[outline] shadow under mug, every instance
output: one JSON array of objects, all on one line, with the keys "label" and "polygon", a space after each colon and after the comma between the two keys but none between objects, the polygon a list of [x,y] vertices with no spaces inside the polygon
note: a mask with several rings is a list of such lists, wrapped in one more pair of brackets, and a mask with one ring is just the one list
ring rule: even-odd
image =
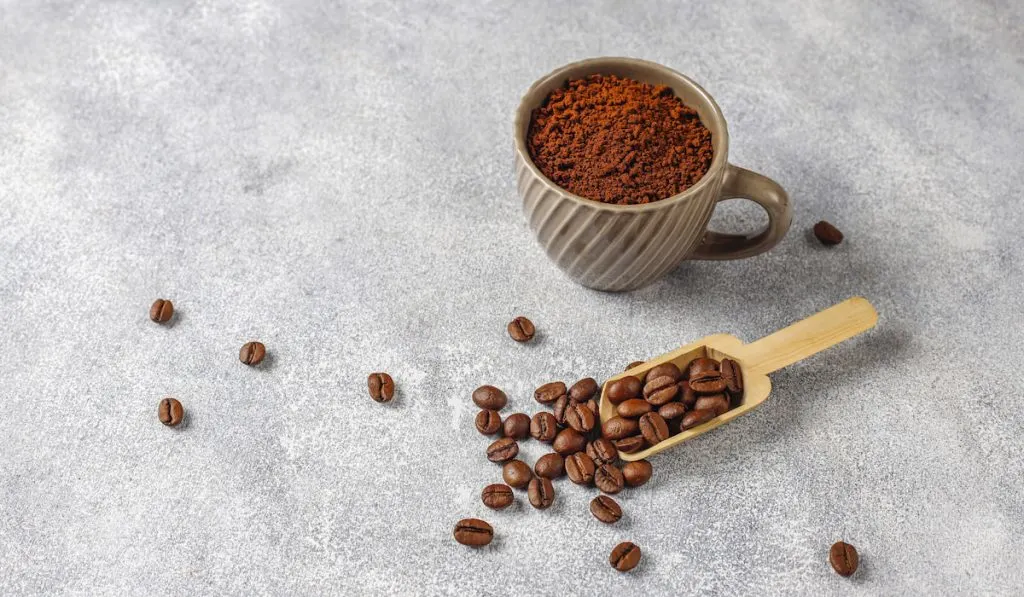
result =
[{"label": "shadow under mug", "polygon": [[[656,63],[628,58],[596,58],[566,65],[541,78],[527,91],[518,108],[515,121],[515,156],[517,187],[529,225],[550,259],[573,280],[597,290],[618,291],[638,289],[661,277],[688,259],[722,260],[752,257],[774,247],[788,231],[792,216],[787,194],[773,179],[728,163],[728,130],[720,109],[708,93],[686,76]],[[567,81],[595,74],[615,75],[671,88],[685,104],[695,109],[711,133],[714,155],[708,171],[695,185],[667,199],[640,205],[613,205],[583,198],[562,188],[543,175],[531,159],[526,143],[533,110],[540,107],[550,92],[565,85]],[[715,205],[720,201],[741,197],[758,203],[768,214],[769,222],[762,231],[750,235],[727,234],[706,230]]]}]

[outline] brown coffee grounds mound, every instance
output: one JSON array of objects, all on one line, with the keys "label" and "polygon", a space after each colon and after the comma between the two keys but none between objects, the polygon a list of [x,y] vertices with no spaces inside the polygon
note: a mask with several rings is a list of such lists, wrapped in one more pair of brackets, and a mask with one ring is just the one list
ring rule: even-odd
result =
[{"label": "brown coffee grounds mound", "polygon": [[694,185],[708,171],[713,155],[711,132],[701,123],[696,111],[684,105],[668,86],[656,86],[612,75],[592,75],[583,79],[569,80],[566,87],[552,91],[542,106],[534,110],[527,140],[530,155],[541,172],[559,186],[585,198],[621,205],[647,203],[671,197]]}]

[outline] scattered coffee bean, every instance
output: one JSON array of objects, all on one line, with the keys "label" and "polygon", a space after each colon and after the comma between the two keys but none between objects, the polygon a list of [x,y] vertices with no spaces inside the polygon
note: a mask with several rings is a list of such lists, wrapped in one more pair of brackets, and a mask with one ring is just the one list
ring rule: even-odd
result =
[{"label": "scattered coffee bean", "polygon": [[382,403],[390,402],[393,398],[395,389],[394,382],[389,374],[381,372],[370,373],[367,379],[369,394],[372,399],[377,402]]},{"label": "scattered coffee bean", "polygon": [[534,471],[537,476],[553,479],[561,477],[565,474],[564,463],[564,459],[559,453],[549,453],[540,457],[535,464]]},{"label": "scattered coffee bean", "polygon": [[588,443],[586,447],[586,452],[596,464],[612,463],[617,459],[617,451],[612,441],[606,438],[598,438]]},{"label": "scattered coffee bean", "polygon": [[692,409],[697,399],[697,395],[690,386],[688,381],[682,381],[677,385],[680,389],[679,397],[679,401],[689,409]]},{"label": "scattered coffee bean", "polygon": [[461,544],[474,547],[479,547],[484,546],[490,543],[493,537],[493,529],[490,524],[482,520],[473,518],[468,518],[459,521],[456,525],[453,534],[456,541]]},{"label": "scattered coffee bean", "polygon": [[641,558],[641,552],[640,548],[631,542],[626,542],[618,544],[612,551],[609,560],[612,567],[619,571],[623,572],[631,570],[637,566]]},{"label": "scattered coffee bean", "polygon": [[694,410],[687,413],[683,418],[681,424],[681,429],[685,430],[705,423],[713,419],[716,415],[714,411],[710,410]]},{"label": "scattered coffee bean", "polygon": [[507,417],[503,424],[504,436],[519,440],[527,438],[530,434],[531,418],[525,414],[521,413],[515,413]]},{"label": "scattered coffee bean", "polygon": [[592,430],[597,422],[595,416],[589,405],[589,401],[585,403],[573,403],[568,406],[565,415],[566,422],[569,427],[581,433],[586,433]]},{"label": "scattered coffee bean", "polygon": [[644,386],[643,394],[647,402],[654,406],[661,406],[670,402],[677,396],[679,389],[675,378],[668,375],[664,375],[653,379]]},{"label": "scattered coffee bean", "polygon": [[638,422],[634,419],[629,419],[619,416],[608,419],[602,426],[601,431],[603,436],[611,440],[619,440],[634,435],[639,432],[639,427]]},{"label": "scattered coffee bean", "polygon": [[518,443],[513,438],[502,438],[493,442],[487,449],[487,456],[488,460],[498,463],[505,462],[513,459],[518,455],[519,449]]},{"label": "scattered coffee bean", "polygon": [[509,486],[520,489],[526,487],[534,475],[529,465],[521,460],[516,459],[505,463],[502,469],[502,475],[504,480]]},{"label": "scattered coffee bean", "polygon": [[251,341],[244,344],[239,351],[239,360],[243,363],[250,366],[255,366],[261,363],[264,359],[266,351],[263,343],[256,341]]},{"label": "scattered coffee bean", "polygon": [[618,503],[613,499],[607,496],[599,495],[590,502],[590,510],[594,517],[600,521],[607,524],[613,524],[622,518],[622,510]]},{"label": "scattered coffee bean", "polygon": [[532,506],[537,509],[547,509],[553,504],[555,492],[551,480],[545,477],[536,477],[529,482],[528,491],[528,498]]},{"label": "scattered coffee bean", "polygon": [[851,576],[857,570],[859,562],[859,556],[856,547],[841,541],[832,545],[829,552],[829,561],[834,570],[839,574],[845,577]]},{"label": "scattered coffee bean", "polygon": [[671,377],[674,383],[675,382],[682,378],[682,373],[678,366],[671,362],[666,362],[651,369],[646,376],[646,380],[649,382],[663,376]]},{"label": "scattered coffee bean", "polygon": [[729,400],[725,394],[713,394],[715,395],[702,396],[697,399],[694,408],[695,410],[706,409],[711,410],[718,416],[729,410],[730,406]]},{"label": "scattered coffee bean", "polygon": [[622,471],[625,483],[631,487],[637,487],[645,484],[651,477],[653,473],[653,466],[646,460],[636,460],[638,461],[628,462],[623,466]]},{"label": "scattered coffee bean", "polygon": [[649,445],[656,445],[669,437],[667,422],[658,414],[654,412],[650,412],[639,418],[639,426],[641,433]]},{"label": "scattered coffee bean", "polygon": [[567,389],[565,384],[560,381],[556,381],[545,384],[536,389],[534,393],[534,397],[536,401],[542,404],[549,404],[553,403],[561,397],[567,395]]},{"label": "scattered coffee bean", "polygon": [[174,310],[173,304],[170,300],[162,299],[157,299],[152,305],[149,314],[151,320],[158,323],[166,323],[172,318]]},{"label": "scattered coffee bean", "polygon": [[606,394],[607,398],[613,405],[617,405],[626,400],[640,398],[642,395],[642,385],[640,379],[634,376],[629,376],[617,380],[609,384]]},{"label": "scattered coffee bean", "polygon": [[180,402],[174,398],[168,397],[161,400],[158,406],[158,418],[163,424],[172,427],[176,426],[182,422],[184,415],[184,411]]},{"label": "scattered coffee bean", "polygon": [[643,361],[634,361],[628,364],[624,371],[628,371],[643,364],[645,362]]},{"label": "scattered coffee bean", "polygon": [[617,449],[626,454],[638,452],[646,447],[646,441],[642,435],[637,435],[613,441]]},{"label": "scattered coffee bean", "polygon": [[593,481],[596,467],[592,459],[584,452],[577,452],[569,455],[565,459],[565,467],[566,473],[570,480],[577,484],[584,485],[590,485]]},{"label": "scattered coffee bean", "polygon": [[571,401],[568,395],[565,395],[558,398],[553,405],[553,415],[555,418],[558,425],[563,427],[567,425],[566,420],[566,412]]},{"label": "scattered coffee bean", "polygon": [[576,382],[569,390],[569,395],[573,402],[584,402],[589,400],[597,395],[599,391],[599,386],[595,379],[591,378],[585,378]]},{"label": "scattered coffee bean", "polygon": [[719,371],[704,371],[691,376],[689,383],[690,387],[698,394],[715,394],[723,392],[726,388],[726,384]]},{"label": "scattered coffee bean", "polygon": [[696,374],[708,371],[714,371],[718,370],[718,363],[713,359],[705,357],[701,357],[690,362],[687,368],[687,379],[692,379]]},{"label": "scattered coffee bean", "polygon": [[832,224],[826,221],[820,221],[814,225],[813,230],[814,235],[822,244],[831,246],[841,243],[844,237],[842,232]]},{"label": "scattered coffee bean", "polygon": [[507,395],[500,389],[490,385],[485,385],[474,390],[472,397],[473,401],[479,408],[500,411],[507,403]]},{"label": "scattered coffee bean", "polygon": [[686,406],[681,402],[671,402],[659,408],[657,412],[667,421],[682,418],[686,411]]},{"label": "scattered coffee bean", "polygon": [[525,317],[519,316],[510,322],[507,327],[508,333],[512,339],[518,342],[526,342],[534,338],[535,332],[535,326],[530,320]]},{"label": "scattered coffee bean", "polygon": [[550,413],[545,412],[541,412],[534,415],[530,423],[530,435],[535,439],[547,443],[552,442],[556,436],[558,432],[557,422],[555,416]]},{"label": "scattered coffee bean", "polygon": [[652,404],[643,399],[630,399],[621,403],[616,407],[616,411],[619,417],[630,418],[638,418],[644,414],[651,412],[653,408]]},{"label": "scattered coffee bean", "polygon": [[502,421],[500,415],[497,411],[484,409],[478,412],[475,421],[475,426],[480,433],[486,435],[493,435],[502,429]]},{"label": "scattered coffee bean", "polygon": [[595,471],[594,476],[594,483],[597,488],[606,493],[611,494],[616,494],[622,490],[624,486],[624,478],[623,474],[618,467],[610,463],[601,464]]},{"label": "scattered coffee bean", "polygon": [[599,402],[597,398],[592,398],[592,399],[584,403],[591,411],[594,415],[595,419],[595,424],[599,423],[600,419],[600,411]]},{"label": "scattered coffee bean", "polygon": [[585,450],[586,438],[580,433],[573,429],[569,428],[560,431],[553,442],[552,446],[554,451],[564,456]]},{"label": "scattered coffee bean", "polygon": [[513,503],[514,497],[512,489],[508,485],[502,484],[491,484],[484,488],[481,497],[484,505],[492,509],[498,510],[506,508]]},{"label": "scattered coffee bean", "polygon": [[737,404],[742,401],[743,391],[743,377],[741,368],[737,362],[730,359],[723,359],[721,362],[721,371],[723,379],[726,383],[727,390],[732,399],[733,403]]}]

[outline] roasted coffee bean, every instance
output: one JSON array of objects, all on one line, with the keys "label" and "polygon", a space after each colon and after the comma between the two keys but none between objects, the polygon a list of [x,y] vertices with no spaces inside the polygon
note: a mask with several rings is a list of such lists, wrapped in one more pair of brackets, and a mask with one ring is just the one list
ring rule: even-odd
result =
[{"label": "roasted coffee bean", "polygon": [[617,457],[617,451],[613,443],[608,438],[598,438],[588,443],[586,447],[586,452],[597,465],[614,462]]},{"label": "roasted coffee bean", "polygon": [[592,399],[584,403],[591,411],[594,415],[595,419],[595,428],[600,420],[600,414],[599,403],[597,398],[592,398]]},{"label": "roasted coffee bean", "polygon": [[660,377],[667,376],[672,378],[673,382],[675,382],[681,379],[682,375],[681,371],[678,366],[671,362],[667,362],[653,368],[647,373],[646,377],[647,383]]},{"label": "roasted coffee bean", "polygon": [[474,390],[472,397],[473,401],[479,408],[500,411],[507,403],[507,395],[500,389],[490,385],[485,385]]},{"label": "roasted coffee bean", "polygon": [[530,434],[531,420],[526,414],[518,413],[507,416],[503,424],[503,428],[505,437],[510,437],[517,440],[528,438]]},{"label": "roasted coffee bean", "polygon": [[576,382],[569,390],[569,395],[573,402],[584,402],[589,400],[597,395],[599,391],[599,386],[595,379],[591,378],[585,378]]},{"label": "roasted coffee bean", "polygon": [[629,571],[636,567],[640,561],[641,557],[641,552],[640,548],[631,542],[627,541],[619,544],[613,549],[610,555],[609,561],[612,567],[621,572]]},{"label": "roasted coffee bean", "polygon": [[567,389],[565,384],[560,381],[556,381],[545,384],[536,389],[534,393],[534,397],[536,401],[542,404],[549,404],[554,403],[559,397],[567,395]]},{"label": "roasted coffee bean", "polygon": [[629,376],[617,380],[608,385],[606,393],[607,398],[613,405],[617,405],[626,400],[640,398],[642,395],[642,385],[640,379],[634,376]]},{"label": "roasted coffee bean", "polygon": [[628,454],[638,452],[646,447],[646,440],[641,434],[613,441],[617,449],[620,451]]},{"label": "roasted coffee bean", "polygon": [[714,411],[716,417],[723,414],[729,410],[730,406],[729,400],[725,394],[713,394],[715,395],[702,396],[698,398],[695,404],[694,410],[706,409]]},{"label": "roasted coffee bean", "polygon": [[484,409],[478,412],[475,421],[475,426],[480,433],[486,435],[491,435],[496,433],[502,429],[502,421],[500,415],[497,411],[489,410]]},{"label": "roasted coffee bean", "polygon": [[381,372],[370,373],[367,381],[369,394],[372,399],[377,402],[382,403],[390,402],[393,398],[395,389],[394,382],[389,374]]},{"label": "roasted coffee bean", "polygon": [[552,442],[556,436],[558,431],[556,417],[550,413],[545,412],[541,412],[534,415],[530,423],[530,435],[535,439],[547,443]]},{"label": "roasted coffee bean", "polygon": [[571,401],[568,395],[563,395],[556,400],[553,406],[553,415],[555,418],[558,425],[563,427],[567,425],[566,420],[566,412]]},{"label": "roasted coffee bean", "polygon": [[834,570],[839,574],[845,577],[851,576],[857,570],[859,562],[859,556],[856,547],[841,541],[832,545],[829,552],[829,561]]},{"label": "roasted coffee bean", "polygon": [[184,417],[184,411],[180,402],[174,398],[168,397],[161,400],[158,406],[158,419],[165,425],[173,427],[181,423]]},{"label": "roasted coffee bean", "polygon": [[496,463],[509,461],[513,459],[518,455],[519,449],[518,443],[513,438],[502,438],[493,442],[487,449],[487,459]]},{"label": "roasted coffee bean", "polygon": [[514,499],[513,491],[508,485],[502,484],[491,484],[484,488],[481,497],[484,504],[488,507],[497,510],[503,509],[511,505]]},{"label": "roasted coffee bean", "polygon": [[600,521],[607,524],[613,524],[622,518],[622,510],[618,503],[613,499],[607,496],[599,495],[590,502],[590,510],[594,517]]},{"label": "roasted coffee bean", "polygon": [[652,404],[642,399],[630,399],[619,404],[616,408],[617,416],[628,418],[637,418],[653,410]]},{"label": "roasted coffee bean", "polygon": [[715,418],[717,414],[713,411],[704,409],[705,410],[694,410],[687,413],[684,416],[681,423],[681,429],[686,430],[697,426],[707,422]]},{"label": "roasted coffee bean", "polygon": [[549,453],[540,457],[535,464],[534,471],[537,476],[554,479],[563,476],[565,472],[564,465],[564,459],[559,453]]},{"label": "roasted coffee bean", "polygon": [[601,430],[603,437],[613,440],[621,439],[635,434],[639,432],[639,427],[636,419],[629,419],[618,416],[609,419],[603,423]]},{"label": "roasted coffee bean", "polygon": [[521,460],[516,459],[505,463],[502,469],[502,475],[504,480],[509,486],[520,489],[526,487],[534,475],[529,465]]},{"label": "roasted coffee bean", "polygon": [[537,509],[546,509],[550,507],[554,500],[555,492],[551,480],[545,477],[535,477],[530,483],[528,487],[528,498],[532,506]]},{"label": "roasted coffee bean", "polygon": [[619,468],[614,465],[609,463],[599,465],[594,474],[594,483],[597,488],[606,493],[611,494],[615,494],[621,491],[624,486],[624,477]]},{"label": "roasted coffee bean", "polygon": [[742,399],[743,393],[743,377],[741,368],[737,362],[730,359],[723,359],[721,363],[721,369],[722,377],[726,384],[727,391],[732,399],[733,405],[738,405]]},{"label": "roasted coffee bean", "polygon": [[682,418],[686,411],[686,406],[680,402],[671,402],[659,408],[657,412],[667,421]]},{"label": "roasted coffee bean", "polygon": [[687,368],[687,379],[691,379],[699,373],[707,371],[717,371],[719,368],[719,363],[713,359],[705,357],[701,357],[690,362]]},{"label": "roasted coffee bean", "polygon": [[264,359],[266,351],[263,343],[256,341],[251,341],[244,344],[239,351],[239,360],[246,365],[253,366],[260,364]]},{"label": "roasted coffee bean", "polygon": [[636,460],[638,461],[629,462],[624,465],[622,469],[622,473],[626,484],[631,487],[637,487],[645,484],[651,477],[653,473],[652,465],[646,460]]},{"label": "roasted coffee bean", "polygon": [[592,459],[584,452],[576,452],[566,457],[565,462],[566,473],[570,480],[577,484],[584,485],[590,485],[593,481],[596,468]]},{"label": "roasted coffee bean", "polygon": [[172,318],[174,310],[173,304],[170,300],[162,299],[157,299],[151,306],[149,314],[151,320],[158,323],[166,323]]},{"label": "roasted coffee bean", "polygon": [[689,409],[692,409],[697,399],[697,395],[690,386],[688,381],[681,381],[678,385],[679,389],[679,401]]},{"label": "roasted coffee bean", "polygon": [[690,387],[698,394],[715,394],[723,392],[726,388],[726,384],[719,371],[705,371],[691,376],[689,383]]},{"label": "roasted coffee bean", "polygon": [[642,416],[639,421],[639,426],[641,433],[646,441],[651,445],[656,445],[669,437],[668,427],[666,421],[658,414],[653,411]]},{"label": "roasted coffee bean", "polygon": [[473,518],[468,518],[459,521],[456,525],[453,533],[455,540],[461,544],[474,547],[479,547],[484,546],[490,543],[493,537],[493,529],[490,524],[482,520]]},{"label": "roasted coffee bean", "polygon": [[634,361],[627,365],[627,366],[624,371],[628,371],[644,363],[644,361]]},{"label": "roasted coffee bean", "polygon": [[526,342],[532,339],[535,334],[535,326],[530,320],[525,317],[519,316],[510,322],[507,326],[508,333],[512,339],[518,342]]},{"label": "roasted coffee bean", "polygon": [[677,395],[679,390],[675,378],[665,375],[653,379],[646,384],[643,391],[644,396],[647,402],[654,406],[660,406],[666,404],[674,399]]},{"label": "roasted coffee bean", "polygon": [[573,403],[568,406],[565,415],[566,422],[569,427],[581,433],[586,433],[594,428],[596,421],[595,415],[589,406],[589,401],[585,403]]},{"label": "roasted coffee bean", "polygon": [[822,244],[830,246],[840,244],[844,237],[842,232],[832,224],[826,221],[820,221],[814,225],[813,230],[814,235]]},{"label": "roasted coffee bean", "polygon": [[560,431],[553,442],[552,446],[554,451],[564,456],[585,450],[586,438],[574,429],[569,428]]}]

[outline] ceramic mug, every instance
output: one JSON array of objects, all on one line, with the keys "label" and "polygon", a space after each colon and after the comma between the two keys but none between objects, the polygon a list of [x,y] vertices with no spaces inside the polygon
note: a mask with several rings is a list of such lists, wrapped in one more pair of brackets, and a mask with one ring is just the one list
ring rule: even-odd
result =
[{"label": "ceramic mug", "polygon": [[[632,290],[651,283],[689,259],[721,260],[745,258],[765,252],[780,242],[791,224],[791,210],[786,192],[772,179],[728,163],[728,134],[725,120],[717,104],[706,91],[684,75],[655,63],[630,58],[598,58],[573,63],[551,72],[533,84],[522,99],[515,118],[515,155],[517,187],[529,225],[550,259],[572,279],[590,288],[611,291]],[[526,140],[533,110],[540,106],[551,91],[565,85],[566,81],[594,74],[612,74],[656,85],[668,85],[685,104],[695,109],[712,135],[713,160],[706,174],[693,186],[669,198],[641,205],[613,205],[583,198],[561,188],[544,176],[533,162],[527,149]],[[741,197],[758,203],[768,214],[769,222],[763,230],[749,235],[725,234],[706,230],[715,205],[720,201]]]}]

